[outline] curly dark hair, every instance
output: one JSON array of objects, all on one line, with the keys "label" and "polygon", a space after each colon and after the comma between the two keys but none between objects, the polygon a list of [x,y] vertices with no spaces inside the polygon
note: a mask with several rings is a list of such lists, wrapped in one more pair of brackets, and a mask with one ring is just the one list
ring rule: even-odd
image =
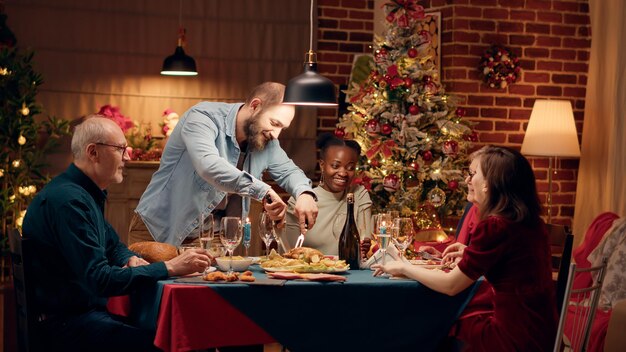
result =
[{"label": "curly dark hair", "polygon": [[326,132],[319,135],[317,139],[316,145],[320,150],[320,157],[323,159],[326,155],[327,149],[332,146],[345,146],[352,149],[356,152],[358,158],[361,152],[360,145],[356,141],[352,140],[346,140],[337,138],[334,134]]}]

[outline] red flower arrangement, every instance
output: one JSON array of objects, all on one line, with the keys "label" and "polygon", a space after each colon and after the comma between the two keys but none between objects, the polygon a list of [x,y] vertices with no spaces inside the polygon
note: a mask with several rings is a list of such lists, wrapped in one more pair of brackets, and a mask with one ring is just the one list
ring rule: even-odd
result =
[{"label": "red flower arrangement", "polygon": [[516,82],[519,76],[520,68],[519,59],[510,49],[498,44],[494,44],[488,49],[485,52],[478,67],[479,72],[482,77],[484,82],[493,88],[504,89],[509,85]]},{"label": "red flower arrangement", "polygon": [[107,104],[101,107],[97,114],[108,118],[116,122],[125,134],[130,129],[136,126],[134,122],[128,117],[121,114],[119,107],[114,106]]}]

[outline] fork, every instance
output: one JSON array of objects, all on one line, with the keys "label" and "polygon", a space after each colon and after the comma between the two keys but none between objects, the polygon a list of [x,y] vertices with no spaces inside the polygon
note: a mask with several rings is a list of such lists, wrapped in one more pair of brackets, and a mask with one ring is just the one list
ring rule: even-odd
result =
[{"label": "fork", "polygon": [[440,258],[434,257],[433,255],[425,251],[418,251],[417,254],[423,259],[427,260],[431,260],[440,262],[443,260]]},{"label": "fork", "polygon": [[[304,239],[304,233],[301,233],[298,237],[294,248],[298,248],[302,247]],[[308,220],[305,220],[305,229],[308,229]]]}]

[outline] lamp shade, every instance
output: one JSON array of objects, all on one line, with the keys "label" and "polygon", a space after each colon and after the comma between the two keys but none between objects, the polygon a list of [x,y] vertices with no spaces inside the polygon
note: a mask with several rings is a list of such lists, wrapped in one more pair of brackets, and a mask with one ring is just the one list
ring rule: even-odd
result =
[{"label": "lamp shade", "polygon": [[566,100],[536,100],[534,104],[521,149],[521,153],[525,155],[557,157],[580,157],[580,151],[576,128],[571,103]]},{"label": "lamp shade", "polygon": [[173,55],[169,56],[164,60],[163,65],[161,72],[162,75],[189,76],[193,76],[198,75],[196,68],[195,60],[191,57],[185,54],[183,47],[180,45],[177,46]]},{"label": "lamp shade", "polygon": [[326,106],[337,106],[335,87],[334,83],[327,78],[317,73],[317,63],[308,61],[304,65],[304,73],[290,79],[286,87],[283,103],[291,105]]}]

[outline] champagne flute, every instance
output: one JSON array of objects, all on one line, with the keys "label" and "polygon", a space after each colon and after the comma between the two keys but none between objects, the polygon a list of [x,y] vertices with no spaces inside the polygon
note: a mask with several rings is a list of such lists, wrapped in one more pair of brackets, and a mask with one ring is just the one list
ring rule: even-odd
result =
[{"label": "champagne flute", "polygon": [[[377,236],[379,243],[380,247],[379,250],[381,251],[382,257],[382,264],[384,267],[386,260],[386,251],[390,241],[391,235],[388,233],[387,228],[388,223],[386,221],[382,221],[377,229],[378,229],[378,233]],[[388,274],[384,274],[380,276],[388,276]]]},{"label": "champagne flute", "polygon": [[242,239],[242,220],[238,217],[223,217],[221,221],[220,236],[221,241],[228,253],[230,258],[229,263],[229,267],[228,274],[233,274],[232,265],[233,250],[241,243]]},{"label": "champagne flute", "polygon": [[[200,244],[200,247],[208,251],[211,247],[214,236],[214,221],[213,214],[210,213],[205,215],[205,214],[201,212],[198,218],[199,223],[198,228],[198,236]],[[211,270],[211,265],[205,269],[204,274],[206,274]]]},{"label": "champagne flute", "polygon": [[212,242],[214,238],[214,221],[213,214],[209,214],[205,215],[201,213],[198,218],[199,222],[198,228],[200,244],[200,247],[208,251],[211,247]]},{"label": "champagne flute", "polygon": [[392,237],[396,246],[400,251],[400,256],[403,257],[405,252],[407,248],[410,244],[414,237],[414,231],[412,221],[410,218],[403,217],[405,218],[395,218],[393,221],[392,232],[391,230]]},{"label": "champagne flute", "polygon": [[269,259],[270,246],[272,242],[276,237],[274,222],[264,210],[261,214],[259,224],[259,234],[261,238],[265,244],[266,248],[266,259]]}]

